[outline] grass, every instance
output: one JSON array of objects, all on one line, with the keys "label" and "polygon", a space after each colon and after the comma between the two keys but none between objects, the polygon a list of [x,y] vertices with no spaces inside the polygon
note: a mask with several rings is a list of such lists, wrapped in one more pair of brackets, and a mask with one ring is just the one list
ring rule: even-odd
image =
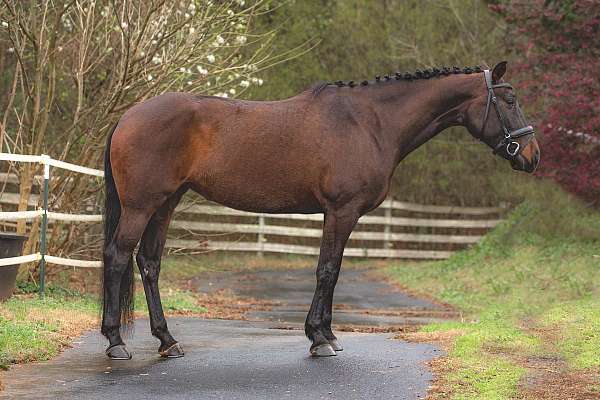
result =
[{"label": "grass", "polygon": [[523,389],[523,378],[527,373],[528,360],[538,357],[558,354],[565,360],[570,371],[595,371],[600,363],[600,213],[588,209],[550,184],[542,183],[536,187],[537,195],[531,195],[498,227],[474,248],[458,253],[449,260],[424,264],[397,264],[389,268],[390,274],[400,283],[418,293],[426,294],[455,307],[462,312],[464,320],[426,326],[423,333],[460,332],[449,348],[449,361],[456,368],[444,378],[446,388],[456,399],[509,399]]},{"label": "grass", "polygon": [[544,326],[557,326],[561,328],[559,334],[561,339],[557,346],[563,357],[567,360],[569,364],[578,369],[588,369],[600,367],[600,313],[599,300],[573,301],[557,305],[546,311],[543,316],[541,321]]},{"label": "grass", "polygon": [[62,347],[68,343],[70,339],[78,335],[83,331],[92,327],[96,322],[98,314],[97,302],[90,297],[78,295],[72,295],[61,292],[50,292],[46,299],[40,299],[36,294],[20,294],[0,304],[0,367],[5,369],[9,364],[48,359],[57,354]]},{"label": "grass", "polygon": [[[35,287],[22,287],[19,294],[0,304],[0,369],[7,369],[10,364],[46,360],[54,356],[74,338],[87,330],[98,328],[100,321],[100,303],[97,296],[83,294],[54,286],[49,286],[46,298],[42,299],[34,292]],[[197,294],[164,284],[162,292],[163,308],[166,314],[195,315],[206,313],[208,309],[198,303]],[[147,308],[143,290],[138,290],[135,299],[137,315],[148,316]]]}]

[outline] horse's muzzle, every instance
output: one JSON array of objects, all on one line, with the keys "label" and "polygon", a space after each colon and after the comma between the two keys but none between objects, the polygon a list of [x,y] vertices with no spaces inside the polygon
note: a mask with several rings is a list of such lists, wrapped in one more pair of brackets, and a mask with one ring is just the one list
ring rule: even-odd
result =
[{"label": "horse's muzzle", "polygon": [[539,164],[540,160],[540,152],[538,148],[531,156],[531,159],[521,154],[516,156],[511,159],[511,165],[514,170],[523,171],[530,173],[533,173],[537,168]]}]

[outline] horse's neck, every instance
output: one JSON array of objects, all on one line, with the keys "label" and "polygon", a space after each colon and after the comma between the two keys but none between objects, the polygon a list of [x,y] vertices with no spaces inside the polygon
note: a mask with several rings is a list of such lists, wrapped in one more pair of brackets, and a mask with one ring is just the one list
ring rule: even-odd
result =
[{"label": "horse's neck", "polygon": [[477,96],[485,89],[482,74],[465,75],[461,74],[412,82],[391,83],[386,87],[373,93],[372,100],[382,124],[381,134],[392,159],[397,163],[417,148],[448,127],[463,125],[462,118],[468,102]]}]

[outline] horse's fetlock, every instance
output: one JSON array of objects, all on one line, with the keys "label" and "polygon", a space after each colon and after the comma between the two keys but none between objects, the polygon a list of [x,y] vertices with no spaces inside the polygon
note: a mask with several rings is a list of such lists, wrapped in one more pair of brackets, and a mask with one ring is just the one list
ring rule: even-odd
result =
[{"label": "horse's fetlock", "polygon": [[101,334],[110,339],[119,336],[119,326],[117,325],[104,325],[104,323],[101,327]]}]

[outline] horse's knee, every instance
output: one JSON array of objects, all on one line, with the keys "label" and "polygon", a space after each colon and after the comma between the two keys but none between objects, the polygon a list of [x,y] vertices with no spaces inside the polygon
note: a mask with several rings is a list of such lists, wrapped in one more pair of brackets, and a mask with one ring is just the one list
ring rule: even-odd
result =
[{"label": "horse's knee", "polygon": [[104,267],[104,271],[107,273],[115,273],[119,274],[124,272],[128,265],[131,256],[131,252],[127,252],[118,250],[117,246],[112,245],[106,248],[103,253]]}]

